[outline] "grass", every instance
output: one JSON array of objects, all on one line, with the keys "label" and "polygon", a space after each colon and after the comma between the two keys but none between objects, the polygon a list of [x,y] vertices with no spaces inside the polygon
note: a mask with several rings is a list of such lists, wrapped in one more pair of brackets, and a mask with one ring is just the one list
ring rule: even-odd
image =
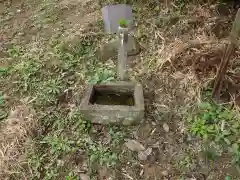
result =
[{"label": "grass", "polygon": [[[0,121],[8,122],[8,115],[12,108],[19,104],[23,103],[36,111],[33,116],[37,121],[37,129],[19,139],[21,147],[14,151],[20,154],[16,159],[23,156],[25,161],[11,167],[14,171],[10,173],[5,171],[2,176],[14,179],[47,179],[51,180],[58,179],[75,180],[79,179],[79,173],[88,174],[93,179],[98,177],[100,167],[106,167],[117,172],[124,170],[125,176],[131,177],[125,171],[130,165],[130,174],[139,178],[140,170],[145,166],[144,162],[139,163],[135,153],[130,154],[123,149],[124,139],[130,136],[137,137],[138,127],[134,127],[104,126],[93,125],[90,121],[83,118],[79,112],[77,107],[86,83],[104,83],[116,80],[116,69],[115,62],[111,61],[102,62],[97,59],[97,48],[108,38],[101,35],[88,35],[88,31],[96,31],[95,27],[87,27],[85,31],[80,28],[74,31],[64,24],[65,20],[62,16],[76,13],[70,11],[75,5],[68,8],[61,8],[58,1],[41,0],[38,5],[32,5],[28,2],[28,8],[33,8],[27,22],[33,23],[29,27],[37,27],[38,31],[34,39],[24,42],[14,41],[19,36],[15,36],[4,52],[4,57],[8,62],[8,66],[0,66]],[[182,0],[174,1],[172,6],[162,8],[162,4],[152,1],[141,4],[131,1],[102,1],[102,4],[121,2],[121,3],[132,2],[138,25],[135,36],[143,47],[143,51],[140,58],[134,66],[132,70],[131,78],[139,80],[144,84],[146,93],[154,91],[153,103],[147,103],[147,118],[152,121],[147,123],[160,125],[156,119],[151,119],[152,114],[161,114],[153,110],[156,103],[160,109],[163,105],[170,112],[179,117],[177,121],[184,119],[179,111],[180,108],[188,108],[193,99],[191,92],[199,88],[189,82],[182,82],[181,86],[171,81],[172,73],[167,77],[162,75],[166,67],[166,63],[171,61],[175,54],[174,40],[186,32],[195,38],[194,30],[188,20],[194,13],[190,14],[189,6]],[[203,150],[206,158],[214,162],[223,151],[227,151],[232,157],[232,163],[238,166],[240,162],[239,131],[239,118],[236,111],[226,106],[218,105],[208,101],[204,101],[191,110],[186,124],[190,133],[195,136],[214,145],[214,148],[208,146]],[[195,171],[190,167],[195,164],[197,160],[189,148],[188,153],[177,162],[171,162],[183,175],[185,170],[189,172]],[[144,139],[138,138],[146,145],[151,146],[152,140],[161,141],[159,134],[162,135],[157,128],[150,126],[153,130],[151,135]],[[70,40],[64,37],[66,31],[72,32],[79,31],[83,34]],[[5,22],[13,20],[14,15],[9,12],[0,20]],[[159,81],[156,77],[165,78],[167,86]],[[186,94],[190,96],[178,95],[187,89]],[[164,95],[164,99],[159,102],[157,98]],[[183,102],[175,97],[184,96]],[[49,28],[54,30],[54,34],[48,32]],[[196,32],[201,34],[201,26]],[[95,9],[99,9],[98,5],[93,5]],[[103,25],[97,21],[97,26]],[[181,87],[188,83],[188,87]],[[153,138],[155,132],[158,136]],[[178,128],[178,122],[174,122]],[[183,146],[179,144],[179,150]],[[200,5],[198,11],[202,10]],[[137,164],[139,168],[134,169]],[[152,85],[153,81],[157,85]],[[173,88],[169,84],[174,84]],[[26,128],[26,132],[31,130]]]},{"label": "grass", "polygon": [[[30,173],[22,172],[29,175],[29,179],[58,179],[63,176],[67,179],[77,179],[76,172],[72,172],[72,167],[66,167],[72,165],[60,164],[69,160],[64,160],[65,157],[74,156],[78,156],[78,151],[82,151],[81,153],[87,157],[86,161],[89,167],[94,166],[94,164],[106,165],[108,167],[116,166],[118,159],[118,154],[111,149],[119,148],[122,136],[115,132],[110,128],[109,134],[111,137],[110,145],[103,145],[100,140],[95,141],[90,133],[92,125],[89,121],[83,119],[77,109],[72,109],[69,114],[67,109],[55,107],[57,97],[66,89],[78,83],[79,75],[75,72],[81,72],[81,80],[88,79],[89,83],[94,83],[107,82],[112,80],[116,77],[114,71],[108,67],[104,67],[104,64],[98,63],[93,66],[95,51],[91,41],[80,40],[78,44],[70,49],[66,48],[67,46],[64,42],[52,39],[44,44],[37,54],[34,53],[35,49],[28,49],[27,47],[15,45],[8,50],[8,56],[15,61],[10,66],[8,74],[4,74],[6,77],[15,81],[15,85],[13,91],[25,96],[35,97],[32,106],[40,109],[38,111],[41,130],[41,135],[36,137],[32,146],[26,152]],[[45,61],[46,54],[49,56],[46,63],[50,63],[57,58],[57,62],[52,64],[44,64],[40,62]],[[72,78],[66,77],[70,71]],[[17,178],[19,174],[14,174],[13,177]],[[79,162],[68,162],[73,164]],[[62,166],[65,167],[63,171]]]},{"label": "grass", "polygon": [[183,172],[192,171],[190,170],[195,168],[195,165],[196,161],[192,155],[190,154],[184,154],[181,159],[177,160],[175,163],[176,163],[175,166],[177,169]]},{"label": "grass", "polygon": [[[92,124],[88,121],[83,119],[75,107],[68,109],[58,104],[58,97],[70,88],[76,93],[74,88],[78,88],[77,86],[81,81],[81,84],[87,82],[93,83],[108,82],[115,79],[115,73],[110,67],[101,62],[97,62],[95,57],[97,48],[94,45],[98,39],[92,37],[79,39],[77,43],[73,46],[63,41],[56,35],[49,39],[33,41],[28,44],[13,44],[8,48],[6,53],[11,62],[7,68],[1,68],[1,82],[3,86],[7,87],[9,81],[13,82],[11,92],[3,91],[9,95],[18,94],[21,98],[30,97],[31,106],[35,109],[38,109],[37,113],[39,126],[39,132],[37,136],[33,137],[33,141],[31,145],[27,147],[25,155],[27,158],[28,170],[16,167],[17,172],[10,175],[13,178],[21,178],[28,175],[28,179],[58,179],[64,177],[67,179],[79,179],[76,172],[72,169],[77,166],[79,156],[84,156],[86,162],[88,167],[94,166],[96,164],[106,165],[108,167],[116,166],[118,159],[118,152],[116,149],[120,148],[122,141],[122,135],[119,130],[115,131],[114,127],[109,129],[110,142],[103,144],[100,139],[95,139],[94,133],[91,133],[92,129]],[[50,23],[54,22],[60,17],[55,11],[56,1],[42,1],[34,18],[34,25],[41,29]],[[4,106],[4,100],[1,92],[0,99],[0,106]],[[6,117],[5,112],[1,112],[1,120]],[[94,171],[89,175],[94,175]],[[66,102],[70,104],[74,102]]]},{"label": "grass", "polygon": [[1,91],[0,93],[0,108],[1,106],[0,113],[0,121],[4,120],[5,117],[6,119],[7,114],[4,109],[5,102],[4,97]]},{"label": "grass", "polygon": [[[63,176],[74,178],[75,177],[74,172],[71,172],[73,166],[79,163],[77,159],[81,156],[85,157],[84,161],[86,162],[91,170],[89,174],[93,176],[95,172],[95,166],[98,165],[110,167],[116,166],[119,159],[118,157],[119,155],[117,149],[119,149],[123,140],[124,135],[115,127],[109,127],[108,133],[110,140],[108,144],[104,144],[98,139],[93,138],[95,135],[92,131],[92,126],[90,122],[81,118],[81,116],[76,109],[75,112],[71,113],[71,117],[63,115],[60,116],[61,113],[56,113],[57,117],[54,116],[50,118],[45,119],[46,115],[41,121],[43,126],[47,128],[42,136],[36,140],[33,149],[28,150],[28,162],[31,169],[32,175],[31,179],[37,178],[48,179],[57,179]],[[71,171],[70,176],[67,174]],[[45,133],[50,130],[50,132],[46,134]],[[52,125],[49,121],[52,121]],[[62,167],[64,166],[64,172]],[[69,160],[65,158],[70,158]]]}]

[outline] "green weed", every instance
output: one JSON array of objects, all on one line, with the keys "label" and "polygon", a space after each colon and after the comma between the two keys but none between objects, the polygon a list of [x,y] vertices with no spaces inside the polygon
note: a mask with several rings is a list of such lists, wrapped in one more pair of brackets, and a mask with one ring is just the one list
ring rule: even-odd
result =
[{"label": "green weed", "polygon": [[128,26],[128,24],[127,20],[123,19],[120,19],[118,22],[119,26],[123,28],[127,28]]},{"label": "green weed", "polygon": [[8,49],[7,52],[9,57],[15,58],[19,57],[23,55],[25,50],[22,46],[17,45],[13,46],[13,47]]},{"label": "green weed", "polygon": [[53,155],[61,155],[63,153],[68,153],[74,151],[74,147],[72,145],[76,144],[75,143],[66,137],[62,135],[55,133],[55,134],[44,137],[44,139],[40,142],[43,144],[47,144],[50,148],[50,153]]},{"label": "green weed", "polygon": [[109,134],[111,140],[110,142],[112,147],[118,147],[123,141],[126,134],[125,134],[123,130],[115,129],[113,128],[115,127],[110,127],[108,134]]},{"label": "green weed", "polygon": [[[213,141],[214,143],[219,144],[222,148],[227,147],[233,147],[231,148],[233,163],[239,166],[239,145],[238,139],[240,131],[240,119],[235,111],[223,106],[212,103],[206,102],[201,102],[188,119],[189,127],[190,132],[194,135],[209,141],[209,142]],[[217,155],[215,152],[210,149],[205,151],[206,158],[210,160],[215,160]]]},{"label": "green weed", "polygon": [[7,117],[7,113],[4,111],[4,107],[5,101],[3,95],[3,94],[0,90],[0,121]]},{"label": "green weed", "polygon": [[76,175],[72,172],[70,172],[65,178],[65,180],[80,180],[79,176]]},{"label": "green weed", "polygon": [[[69,45],[69,46],[62,42],[61,41],[51,42],[53,44],[53,51],[52,58],[57,58],[62,62],[61,65],[63,70],[69,70],[69,68],[76,68],[74,69],[82,68],[84,64],[83,63],[83,62],[87,56],[88,58],[93,50],[92,44],[88,43],[84,40],[80,40],[78,43],[73,46],[73,47]],[[90,60],[89,58],[88,61]]]},{"label": "green weed", "polygon": [[51,77],[53,78],[49,79],[46,77],[45,81],[42,81],[37,84],[38,86],[38,88],[34,91],[31,92],[35,92],[36,97],[37,97],[36,101],[38,105],[56,104],[57,100],[56,99],[57,95],[59,95],[64,89],[66,85],[64,81],[60,78],[56,77],[57,78]]},{"label": "green weed", "polygon": [[7,116],[8,115],[7,112],[4,111],[0,109],[0,121],[4,120]]},{"label": "green weed", "polygon": [[[20,170],[26,172],[26,178],[31,179],[43,179],[50,180],[59,179],[74,180],[80,179],[73,173],[71,168],[73,164],[68,158],[75,156],[80,152],[93,163],[96,163],[108,166],[115,166],[118,161],[118,150],[122,142],[124,133],[113,128],[109,130],[108,134],[110,138],[109,144],[102,143],[101,140],[94,141],[94,136],[90,134],[92,127],[91,122],[83,118],[77,109],[73,108],[71,104],[64,106],[58,105],[58,95],[64,92],[70,85],[72,89],[79,85],[75,81],[70,84],[68,81],[68,76],[73,76],[78,75],[78,82],[83,82],[89,80],[92,84],[108,82],[115,79],[115,73],[111,68],[96,59],[95,45],[98,37],[87,37],[79,38],[79,42],[63,42],[59,37],[62,33],[65,27],[61,26],[56,34],[49,39],[42,37],[33,42],[25,45],[14,45],[8,49],[7,54],[12,61],[9,67],[0,69],[0,78],[7,76],[7,80],[3,81],[3,85],[12,82],[13,87],[11,91],[17,94],[20,94],[21,98],[26,98],[35,99],[29,103],[36,110],[39,126],[38,136],[33,139],[33,147],[28,147],[25,154],[27,158],[28,167]],[[35,15],[30,18],[33,22],[33,26],[40,28],[48,28],[50,24],[56,21],[59,17],[58,8],[58,1],[41,0],[35,8]],[[4,112],[0,112],[0,121],[8,115]],[[5,104],[0,94],[0,106]],[[22,178],[20,174],[18,179]]]},{"label": "green weed", "polygon": [[57,180],[58,178],[59,173],[58,172],[57,168],[53,168],[52,164],[50,167],[46,167],[46,173],[43,179],[46,180]]},{"label": "green weed", "polygon": [[115,79],[115,73],[113,71],[101,68],[99,69],[97,69],[94,75],[90,77],[89,76],[88,83],[92,84],[105,83],[109,82]]},{"label": "green weed", "polygon": [[40,179],[41,175],[41,171],[43,170],[43,165],[46,160],[47,155],[45,154],[43,154],[37,150],[32,147],[36,145],[33,141],[33,146],[28,148],[26,152],[26,156],[28,161],[28,165],[30,169],[31,173],[31,179]]},{"label": "green weed", "polygon": [[175,4],[174,8],[174,12],[178,11],[178,12],[182,14],[187,12],[187,8],[188,2],[187,4],[186,0],[175,0],[174,3]]},{"label": "green weed", "polygon": [[42,67],[42,64],[38,63],[35,58],[25,47],[17,46],[19,45],[14,45],[12,48],[8,49],[8,55],[13,61],[13,63],[4,72],[5,76],[6,75],[14,81],[15,86],[13,86],[15,91],[22,93],[28,92],[32,92],[38,90],[39,86],[39,83],[41,80],[40,72]]},{"label": "green weed", "polygon": [[238,144],[236,143],[233,144],[230,150],[232,152],[233,156],[232,163],[240,167],[240,144],[238,141]]},{"label": "green weed", "polygon": [[230,177],[232,176],[226,176],[225,175],[224,180],[234,180]]},{"label": "green weed", "polygon": [[37,82],[39,82],[40,81],[36,79],[36,74],[39,70],[39,69],[38,65],[34,63],[30,60],[31,61],[24,61],[20,64],[18,64],[14,67],[15,68],[12,70],[16,72],[13,72],[18,74],[20,79],[19,83],[20,87],[22,83],[23,91],[34,90],[37,88]]},{"label": "green weed", "polygon": [[0,90],[0,106],[4,105],[4,98],[2,92]]},{"label": "green weed", "polygon": [[0,78],[3,77],[5,77],[9,72],[9,68],[4,67],[0,67]]},{"label": "green weed", "polygon": [[181,176],[180,179],[181,180],[185,180],[185,178]]},{"label": "green weed", "polygon": [[224,179],[225,180],[238,180],[240,178],[234,178],[228,175],[229,176],[225,176]]},{"label": "green weed", "polygon": [[119,161],[119,149],[121,149],[121,146],[123,142],[125,135],[126,135],[125,132],[117,127],[113,126],[114,127],[109,127],[108,134],[109,141],[108,144],[104,145],[100,142],[90,141],[88,143],[88,149],[89,163],[93,165],[97,163],[98,164],[110,167],[112,167],[116,166],[118,161]]},{"label": "green weed", "polygon": [[104,147],[100,144],[97,144],[93,143],[88,146],[89,150],[88,152],[89,154],[89,158],[90,164],[95,164],[97,162],[101,165],[107,165],[108,167],[115,166],[118,160],[118,155],[110,150],[109,148]]},{"label": "green weed", "polygon": [[56,95],[60,93],[62,88],[63,88],[62,84],[63,84],[61,80],[59,79],[49,79],[48,81],[44,82],[43,87],[43,91],[47,93],[48,94]]},{"label": "green weed", "polygon": [[217,152],[217,150],[213,148],[209,147],[206,147],[208,148],[205,148],[203,152],[205,157],[206,161],[210,161],[208,160],[212,161],[216,160],[216,159],[219,155]]},{"label": "green weed", "polygon": [[214,141],[219,142],[224,142],[228,144],[232,144],[231,143],[230,135],[234,135],[239,132],[240,125],[239,123],[239,119],[235,113],[229,109],[222,106],[218,106],[213,104],[207,103],[202,103],[198,105],[198,106],[195,114],[189,118],[190,126],[190,130],[193,134],[203,138],[216,140]]},{"label": "green weed", "polygon": [[191,169],[193,166],[195,162],[194,161],[193,156],[192,158],[189,154],[185,154],[187,155],[184,155],[181,159],[177,161],[175,165],[177,168],[178,169],[182,169],[180,170],[186,171],[191,170]]},{"label": "green weed", "polygon": [[36,12],[35,11],[36,15],[31,17],[34,23],[34,26],[41,28],[45,26],[50,23],[52,23],[58,20],[60,11],[55,11],[59,9],[58,8],[56,5],[58,0],[52,0],[54,1],[46,0],[42,0],[38,6],[39,6]]},{"label": "green weed", "polygon": [[226,180],[231,180],[231,177],[229,176],[227,176],[223,179]]},{"label": "green weed", "polygon": [[210,127],[206,125],[206,120],[202,119],[194,119],[194,121],[191,127],[190,132],[191,132],[195,135],[202,137],[207,137],[211,132],[213,128],[211,125]]},{"label": "green weed", "polygon": [[[88,140],[88,135],[86,134],[91,126],[90,122],[84,120],[77,110],[74,110],[71,115],[67,115],[55,108],[54,114],[45,114],[40,120],[42,127],[47,128],[43,130],[43,133],[50,131],[48,135],[44,135],[39,139],[35,141],[35,149],[29,149],[27,153],[31,152],[33,153],[28,154],[28,160],[30,167],[33,172],[34,176],[41,177],[41,179],[58,179],[61,174],[70,171],[70,169],[66,168],[63,173],[61,169],[63,165],[59,164],[61,160],[63,164],[67,162],[61,159],[64,159],[64,157],[74,155],[78,150],[83,148],[87,148],[86,143],[87,138]],[[69,173],[66,177],[66,179],[78,179],[74,174]],[[71,161],[66,163],[72,163]]]}]

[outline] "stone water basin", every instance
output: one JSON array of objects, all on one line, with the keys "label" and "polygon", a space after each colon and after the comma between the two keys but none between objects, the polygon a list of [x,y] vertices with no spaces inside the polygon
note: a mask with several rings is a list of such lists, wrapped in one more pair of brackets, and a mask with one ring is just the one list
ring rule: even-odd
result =
[{"label": "stone water basin", "polygon": [[92,123],[103,124],[116,124],[131,125],[140,122],[144,117],[144,103],[143,90],[142,85],[136,82],[126,82],[118,81],[120,82],[115,82],[104,84],[92,85],[88,85],[83,99],[80,105],[80,110],[84,118],[89,119]]}]

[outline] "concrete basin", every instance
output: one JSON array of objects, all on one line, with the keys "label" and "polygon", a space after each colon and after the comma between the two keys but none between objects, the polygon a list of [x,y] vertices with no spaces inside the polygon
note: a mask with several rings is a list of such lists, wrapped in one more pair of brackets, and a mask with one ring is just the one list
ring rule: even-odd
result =
[{"label": "concrete basin", "polygon": [[92,85],[88,85],[83,99],[80,105],[80,110],[83,116],[87,119],[92,121],[92,123],[103,124],[116,124],[131,125],[140,122],[144,117],[144,104],[143,89],[141,84],[134,82],[124,82],[116,82],[105,84]]}]

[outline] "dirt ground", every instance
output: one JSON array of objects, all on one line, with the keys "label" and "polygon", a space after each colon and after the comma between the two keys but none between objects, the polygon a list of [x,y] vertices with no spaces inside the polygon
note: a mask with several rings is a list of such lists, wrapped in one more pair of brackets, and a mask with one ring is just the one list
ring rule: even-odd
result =
[{"label": "dirt ground", "polygon": [[[236,9],[230,4],[223,6],[215,2],[201,3],[168,0],[143,2],[131,1],[137,26],[134,33],[141,47],[141,53],[136,56],[129,58],[129,71],[130,79],[138,81],[143,84],[146,109],[145,119],[137,125],[128,127],[114,126],[90,125],[86,123],[80,124],[81,130],[80,135],[75,128],[76,124],[73,113],[80,101],[86,84],[89,78],[95,77],[93,74],[106,68],[109,76],[115,69],[116,59],[112,58],[104,62],[94,58],[100,46],[113,37],[103,33],[103,24],[100,10],[104,5],[116,3],[121,1],[105,0],[96,1],[88,0],[42,0],[38,1],[24,0],[0,0],[0,119],[1,125],[0,150],[0,179],[67,179],[136,180],[223,180],[229,177],[234,180],[239,180],[240,175],[236,167],[231,164],[231,156],[225,152],[219,157],[213,161],[208,161],[202,152],[203,144],[202,140],[189,134],[187,130],[186,115],[189,109],[199,102],[202,90],[210,85],[216,73],[222,54]],[[239,92],[238,61],[239,54],[237,50],[231,61],[224,88],[226,94],[224,101],[238,103]],[[127,139],[135,140],[147,149],[152,149],[144,161],[139,156],[139,152],[131,151],[126,145]],[[89,163],[92,156],[97,156],[95,163]],[[117,161],[114,154],[118,156]]]}]

